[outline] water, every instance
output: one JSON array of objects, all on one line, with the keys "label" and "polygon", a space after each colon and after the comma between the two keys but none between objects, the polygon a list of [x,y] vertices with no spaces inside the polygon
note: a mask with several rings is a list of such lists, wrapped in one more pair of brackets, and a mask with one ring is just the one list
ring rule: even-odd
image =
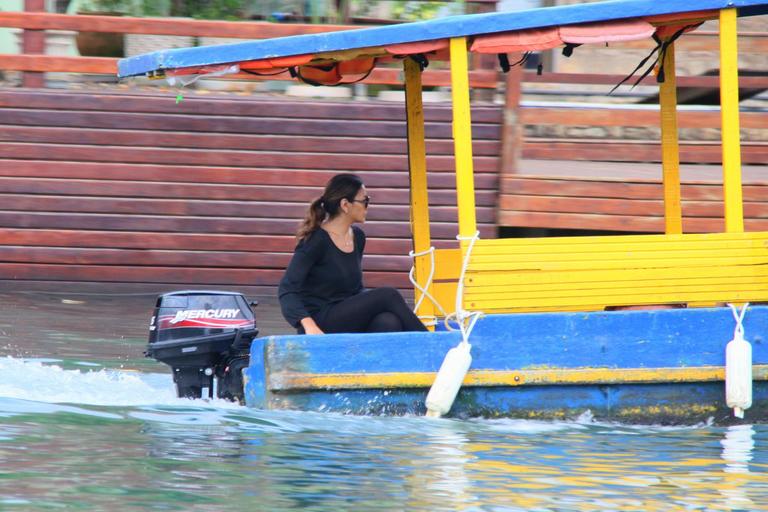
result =
[{"label": "water", "polygon": [[[768,429],[765,425],[660,427],[595,423],[588,413],[565,423],[516,420],[429,420],[418,417],[359,417],[330,414],[252,410],[221,401],[176,399],[170,375],[163,366],[141,357],[152,298],[75,299],[40,295],[0,295],[0,510],[183,510],[206,511],[257,510],[457,510],[488,511],[587,510],[768,510]],[[260,319],[268,332],[283,329],[272,305],[262,306]]]}]

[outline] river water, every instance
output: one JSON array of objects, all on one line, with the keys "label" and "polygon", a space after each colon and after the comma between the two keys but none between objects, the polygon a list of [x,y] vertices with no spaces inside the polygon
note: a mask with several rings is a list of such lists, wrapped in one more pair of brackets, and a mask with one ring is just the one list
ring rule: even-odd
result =
[{"label": "river water", "polygon": [[[419,417],[362,417],[314,413],[252,410],[222,401],[184,400],[176,398],[168,369],[142,357],[153,300],[150,296],[80,297],[19,293],[0,295],[0,510],[187,510],[200,511],[275,510],[467,510],[471,511],[768,510],[768,426],[762,425],[713,426],[705,424],[675,427],[608,424],[593,421],[588,411],[565,423],[518,420],[429,420]],[[256,309],[263,335],[289,331],[268,300]]]}]

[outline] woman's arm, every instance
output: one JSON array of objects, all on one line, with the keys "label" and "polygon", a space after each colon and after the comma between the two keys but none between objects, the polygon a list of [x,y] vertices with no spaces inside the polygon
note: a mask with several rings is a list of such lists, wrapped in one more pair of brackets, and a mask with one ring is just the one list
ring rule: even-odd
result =
[{"label": "woman's arm", "polygon": [[278,295],[283,315],[291,326],[298,327],[307,318],[311,319],[302,299],[302,288],[307,275],[319,256],[317,244],[302,242],[297,247],[285,272],[279,284]]},{"label": "woman's arm", "polygon": [[303,328],[304,328],[305,334],[309,335],[316,334],[323,334],[325,333],[321,330],[312,317],[308,316],[301,319],[300,322]]},{"label": "woman's arm", "polygon": [[366,236],[364,232],[361,228],[357,226],[353,226],[353,230],[355,237],[355,245],[359,260],[361,272],[360,284],[360,288],[358,291],[358,293],[362,292],[365,288],[364,283],[364,274],[362,274],[363,264],[363,258],[366,240]]}]

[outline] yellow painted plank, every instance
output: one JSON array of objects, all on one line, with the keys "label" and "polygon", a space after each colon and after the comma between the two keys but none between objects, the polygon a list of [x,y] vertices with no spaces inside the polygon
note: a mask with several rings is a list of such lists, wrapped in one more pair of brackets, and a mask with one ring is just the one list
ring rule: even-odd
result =
[{"label": "yellow painted plank", "polygon": [[[707,282],[711,284],[746,281],[751,280],[757,283],[768,283],[765,269],[766,265],[757,265],[743,267],[730,273],[710,267],[699,269],[677,269],[673,268],[649,269],[587,270],[549,272],[545,271],[534,273],[524,272],[516,275],[512,272],[505,273],[495,272],[476,274],[464,278],[465,293],[481,293],[485,290],[491,291],[502,288],[516,288],[522,290],[568,288],[587,288],[593,286],[603,286],[599,283],[612,283],[616,286],[626,287],[649,286],[658,286],[668,282],[683,286],[689,286]],[[706,274],[712,268],[712,275]],[[519,275],[521,279],[513,279]]]},{"label": "yellow painted plank", "polygon": [[722,152],[726,232],[740,232],[744,230],[742,186],[741,177],[741,162],[738,77],[737,8],[720,9],[719,23],[720,31],[719,37],[720,49],[720,84]]},{"label": "yellow painted plank", "polygon": [[[651,269],[655,268],[711,266],[721,265],[725,266],[742,265],[761,265],[766,264],[767,259],[765,255],[759,256],[738,256],[714,257],[706,259],[664,258],[634,258],[627,256],[627,258],[599,262],[599,269],[644,268]],[[533,271],[538,270],[543,271],[588,270],[597,268],[598,262],[584,257],[570,261],[566,260],[554,261],[505,261],[482,263],[470,262],[469,272],[496,271]]]},{"label": "yellow painted plank", "polygon": [[472,237],[476,231],[475,198],[473,168],[472,138],[468,73],[468,56],[467,41],[465,37],[451,38],[450,45],[450,64],[453,119],[453,130],[456,176],[456,185],[458,209],[459,235],[463,237]]},{"label": "yellow painted plank", "polygon": [[481,301],[469,300],[464,300],[464,307],[471,310],[507,310],[517,308],[524,310],[529,307],[544,307],[560,309],[564,307],[589,306],[602,310],[604,306],[681,303],[694,302],[707,302],[768,301],[768,294],[765,289],[750,291],[734,291],[723,294],[715,291],[690,292],[682,295],[677,292],[638,294],[606,295],[598,297],[551,297],[534,300],[526,299],[519,301],[515,301],[508,298]]},{"label": "yellow painted plank", "polygon": [[504,293],[515,294],[526,294],[532,296],[545,293],[554,292],[565,293],[569,291],[585,291],[595,292],[606,289],[631,289],[638,290],[659,289],[667,285],[690,290],[701,288],[730,286],[734,289],[743,284],[753,285],[768,288],[768,279],[766,275],[743,274],[734,276],[724,275],[684,279],[680,278],[651,275],[646,279],[630,279],[620,276],[616,279],[606,279],[596,275],[590,276],[591,280],[586,279],[570,281],[565,280],[520,284],[495,283],[484,286],[474,286],[465,283],[465,297],[488,297]]},{"label": "yellow painted plank", "polygon": [[465,281],[464,306],[489,312],[508,311],[602,310],[606,306],[642,304],[687,303],[707,305],[725,302],[768,300],[768,232],[746,233],[651,235],[608,237],[575,237],[527,240],[514,239],[494,240],[481,240],[476,244]]},{"label": "yellow painted plank", "polygon": [[433,290],[433,295],[438,302],[442,307],[444,311],[448,314],[455,312],[456,299],[457,283],[455,282],[435,283]]},{"label": "yellow painted plank", "polygon": [[600,258],[605,253],[606,259],[610,259],[617,255],[622,257],[626,254],[636,255],[640,257],[651,257],[657,253],[672,254],[684,253],[693,257],[713,251],[753,253],[757,254],[768,253],[768,240],[759,240],[757,241],[747,241],[723,243],[718,245],[712,244],[702,246],[690,245],[661,245],[655,248],[641,246],[636,248],[621,246],[587,246],[575,247],[570,249],[566,246],[552,246],[550,250],[530,251],[515,248],[505,251],[488,251],[480,250],[472,253],[472,260],[492,260],[507,257],[524,260],[532,258],[544,258],[557,259],[562,257],[585,258]]},{"label": "yellow painted plank", "polygon": [[532,272],[483,272],[471,273],[465,279],[465,286],[471,289],[493,286],[545,286],[549,285],[560,286],[565,286],[569,284],[590,283],[598,281],[605,281],[615,283],[626,281],[636,282],[649,279],[658,280],[662,279],[666,280],[673,279],[683,280],[698,279],[711,279],[749,277],[755,279],[768,279],[768,265],[738,265],[734,266],[709,266],[682,268],[667,268],[655,269],[651,276],[646,269],[587,270],[580,271]]},{"label": "yellow painted plank", "polygon": [[720,266],[731,267],[761,265],[768,264],[768,255],[762,254],[758,255],[746,254],[727,254],[686,258],[673,255],[667,257],[663,254],[656,258],[627,256],[622,259],[619,255],[612,259],[600,260],[590,260],[586,258],[538,260],[528,261],[521,259],[472,261],[468,268],[467,275],[509,272],[529,273],[534,272],[560,272],[572,270],[577,271],[597,270],[595,271],[624,269],[631,270],[635,269],[696,268]]},{"label": "yellow painted plank", "polygon": [[545,254],[558,251],[565,252],[592,252],[629,250],[636,251],[655,251],[665,249],[709,250],[718,248],[741,247],[768,247],[768,232],[756,232],[754,233],[744,233],[737,237],[732,236],[713,238],[679,238],[666,240],[657,238],[651,238],[644,240],[630,240],[622,236],[607,238],[599,237],[583,237],[589,239],[576,241],[569,238],[536,239],[538,242],[524,241],[517,239],[510,239],[478,240],[473,249],[473,255],[500,254]]},{"label": "yellow painted plank", "polygon": [[675,46],[673,42],[667,48],[664,58],[665,81],[661,83],[659,92],[660,100],[662,156],[662,169],[664,193],[665,221],[665,233],[670,234],[677,234],[682,233],[682,217],[679,160],[678,128],[677,121],[677,95],[675,61]]},{"label": "yellow painted plank", "polygon": [[606,306],[602,304],[592,305],[583,305],[561,306],[554,307],[529,305],[516,307],[511,307],[508,305],[502,305],[494,308],[484,303],[482,307],[478,307],[475,311],[482,311],[485,315],[494,314],[526,313],[567,312],[581,312],[604,311]]},{"label": "yellow painted plank", "polygon": [[435,266],[436,266],[434,280],[457,279],[459,276],[461,271],[462,259],[461,249],[435,249]]},{"label": "yellow painted plank", "polygon": [[590,306],[590,309],[603,309],[607,306],[625,306],[637,304],[665,304],[676,303],[693,304],[704,303],[711,304],[737,301],[742,299],[763,302],[768,301],[768,288],[745,285],[740,287],[723,290],[713,289],[683,290],[658,290],[648,291],[621,289],[611,292],[577,294],[571,291],[565,291],[560,294],[544,294],[530,297],[516,294],[492,295],[465,295],[464,306],[468,309],[484,311],[488,309],[529,309],[543,307],[563,307]]},{"label": "yellow painted plank", "polygon": [[640,251],[624,250],[589,252],[574,252],[552,251],[547,253],[531,254],[473,254],[470,260],[470,266],[486,264],[505,263],[514,264],[518,262],[537,262],[578,261],[589,260],[594,261],[597,266],[603,261],[612,261],[618,259],[630,261],[674,260],[682,258],[703,261],[714,258],[737,258],[762,257],[768,255],[768,247],[724,247],[706,250],[676,249],[662,249],[655,251]]},{"label": "yellow painted plank", "polygon": [[[660,383],[714,382],[724,381],[725,369],[721,366],[702,366],[698,367],[621,368],[560,368],[505,370],[469,370],[462,384],[463,387],[479,387],[561,385],[590,385]],[[436,374],[432,372],[332,373],[324,374],[289,372],[282,372],[269,375],[268,386],[271,392],[310,390],[421,388],[426,388],[432,385]],[[753,365],[753,380],[768,380],[768,365]]]},{"label": "yellow painted plank", "polygon": [[[558,312],[561,313],[565,312],[574,313],[585,312],[606,311],[606,305],[575,305],[577,306],[541,307],[531,307],[511,308],[507,307],[496,309],[485,307],[481,309],[485,315],[495,314],[540,313]],[[728,302],[738,304],[741,302],[733,301],[707,300],[709,301],[691,301],[686,303],[688,308],[700,308],[723,307]],[[647,307],[654,310],[659,304],[648,304],[634,305],[640,308]],[[665,304],[672,305],[681,304],[680,300],[664,303]],[[632,305],[618,304],[613,306],[630,306]]]},{"label": "yellow painted plank", "polygon": [[[407,130],[410,189],[410,218],[414,249],[414,253],[421,254],[428,250],[431,245],[427,180],[427,171],[424,126],[424,115],[422,99],[422,86],[420,65],[412,59],[404,59]],[[428,253],[415,257],[414,266],[414,279],[422,288],[426,288],[431,269],[431,258]],[[434,306],[426,297],[421,300],[417,314],[423,317],[434,315]],[[417,287],[413,292],[418,301],[422,293]]]},{"label": "yellow painted plank", "polygon": [[586,258],[599,259],[611,259],[632,255],[639,258],[651,258],[659,254],[670,255],[681,254],[687,257],[697,258],[715,252],[722,255],[758,255],[768,253],[768,241],[760,241],[756,242],[747,242],[700,247],[680,245],[676,246],[659,247],[655,249],[643,247],[638,249],[619,247],[589,247],[574,248],[570,250],[566,247],[555,247],[550,250],[535,251],[515,250],[489,252],[491,251],[480,251],[472,253],[471,262],[483,262],[502,261],[506,259],[513,259],[524,261],[535,259],[549,260]]},{"label": "yellow painted plank", "polygon": [[674,281],[665,285],[661,280],[646,286],[641,282],[634,283],[630,282],[616,283],[612,286],[610,282],[581,283],[576,285],[545,288],[527,287],[488,287],[480,289],[467,288],[463,297],[469,301],[496,300],[500,301],[537,302],[551,298],[591,301],[599,301],[607,297],[627,296],[640,297],[648,295],[667,294],[683,297],[699,293],[721,294],[726,295],[733,292],[762,291],[768,296],[768,281],[756,282],[748,277],[736,280],[721,282],[697,282],[683,283]]},{"label": "yellow painted plank", "polygon": [[488,273],[513,272],[532,272],[573,271],[630,269],[699,268],[703,267],[722,266],[732,267],[740,266],[765,265],[768,261],[767,255],[751,256],[731,255],[715,256],[704,258],[665,257],[661,255],[657,258],[644,258],[636,257],[616,258],[609,260],[596,260],[592,261],[582,258],[572,260],[532,261],[515,260],[503,261],[471,262],[468,268],[468,275]]},{"label": "yellow painted plank", "polygon": [[669,280],[659,279],[644,281],[598,281],[578,283],[549,284],[520,286],[500,286],[466,287],[464,296],[471,299],[492,298],[521,298],[534,300],[541,297],[601,296],[607,293],[614,295],[621,294],[644,294],[665,291],[683,293],[701,291],[713,291],[768,290],[768,279],[744,276],[738,278],[730,279],[724,278],[700,280]]},{"label": "yellow painted plank", "polygon": [[644,244],[654,242],[701,241],[760,239],[766,239],[768,235],[766,231],[754,232],[712,233],[682,234],[677,234],[666,235],[662,234],[650,235],[587,236],[579,237],[514,238],[482,239],[476,243],[476,248],[500,246],[504,247],[511,246],[528,246],[537,247],[549,245],[567,245],[571,246],[590,245],[599,242],[609,244],[623,244],[636,242]]}]

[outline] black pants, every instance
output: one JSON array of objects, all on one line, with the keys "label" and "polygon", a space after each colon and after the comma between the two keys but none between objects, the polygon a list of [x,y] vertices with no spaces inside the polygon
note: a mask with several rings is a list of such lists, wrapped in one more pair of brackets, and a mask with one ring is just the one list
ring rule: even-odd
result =
[{"label": "black pants", "polygon": [[427,329],[409,307],[399,292],[395,288],[384,287],[369,290],[344,300],[330,308],[317,323],[325,333],[389,332],[414,331],[426,331]]}]

